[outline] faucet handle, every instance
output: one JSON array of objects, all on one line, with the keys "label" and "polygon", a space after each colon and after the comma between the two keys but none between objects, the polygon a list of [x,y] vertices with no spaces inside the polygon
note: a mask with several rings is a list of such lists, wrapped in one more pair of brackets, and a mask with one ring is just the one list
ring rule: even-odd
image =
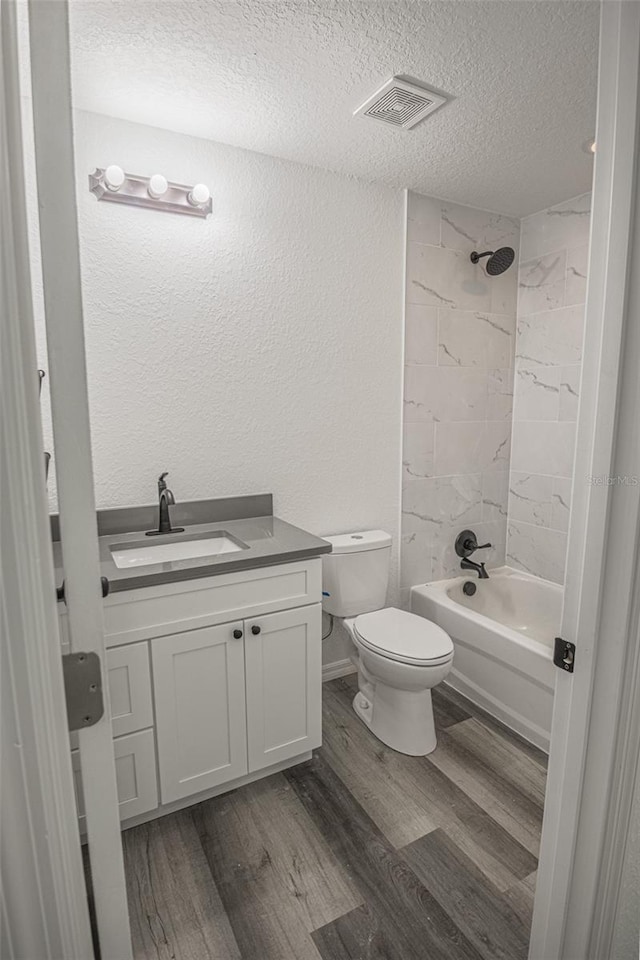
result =
[{"label": "faucet handle", "polygon": [[158,482],[164,482],[165,477],[168,476],[168,471],[162,472],[158,479]]},{"label": "faucet handle", "polygon": [[478,544],[476,535],[472,530],[466,529],[461,532],[456,539],[455,544],[455,551],[458,556],[462,558],[467,558],[477,550],[487,548],[492,546],[490,543]]}]

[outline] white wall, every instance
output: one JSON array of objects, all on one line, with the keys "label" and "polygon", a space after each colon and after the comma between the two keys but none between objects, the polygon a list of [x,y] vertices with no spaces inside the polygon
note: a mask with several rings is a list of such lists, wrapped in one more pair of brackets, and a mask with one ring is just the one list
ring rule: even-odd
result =
[{"label": "white wall", "polygon": [[[320,535],[367,528],[384,528],[394,536],[390,601],[396,598],[400,495],[404,200],[400,191],[184,135],[83,112],[75,112],[76,160],[86,343],[97,507],[154,502],[157,475],[166,469],[177,500],[272,492],[277,515]],[[88,191],[88,172],[112,161],[139,175],[161,171],[170,179],[185,183],[206,182],[213,193],[213,216],[205,221],[97,201]],[[47,366],[36,229],[35,202],[31,209],[40,364]],[[342,659],[349,647],[338,626],[325,646],[325,662]],[[53,450],[46,386],[43,408],[46,447]],[[54,475],[49,484],[51,507],[56,505]]]},{"label": "white wall", "polygon": [[563,584],[569,519],[581,367],[590,219],[590,194],[586,194],[522,219],[516,350],[507,555],[508,564]]},{"label": "white wall", "polygon": [[472,250],[492,250],[505,245],[518,249],[519,221],[409,192],[407,230],[406,325],[404,410],[401,590],[406,603],[411,584],[458,575],[460,561],[454,550],[455,537],[466,527],[472,527],[481,542],[490,541],[494,546],[477,557],[495,566],[504,563],[505,548],[517,282],[516,265],[498,277],[488,277],[482,265],[469,261]]},{"label": "white wall", "polygon": [[[154,501],[157,475],[165,469],[177,500],[273,491],[278,515],[319,535],[376,526],[389,530],[398,541],[403,273],[403,196],[399,191],[210,142],[80,111],[76,116],[76,156],[87,353],[96,495],[99,507]],[[111,161],[141,175],[159,171],[178,182],[207,182],[213,193],[214,215],[205,221],[97,201],[87,188],[88,172]]]}]

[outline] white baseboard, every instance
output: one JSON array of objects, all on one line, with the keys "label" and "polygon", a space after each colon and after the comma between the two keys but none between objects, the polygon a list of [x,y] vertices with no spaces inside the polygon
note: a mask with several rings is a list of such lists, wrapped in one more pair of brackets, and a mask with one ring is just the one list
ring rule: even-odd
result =
[{"label": "white baseboard", "polygon": [[322,681],[324,682],[355,673],[357,669],[353,662],[350,658],[346,658],[323,665],[322,670]]}]

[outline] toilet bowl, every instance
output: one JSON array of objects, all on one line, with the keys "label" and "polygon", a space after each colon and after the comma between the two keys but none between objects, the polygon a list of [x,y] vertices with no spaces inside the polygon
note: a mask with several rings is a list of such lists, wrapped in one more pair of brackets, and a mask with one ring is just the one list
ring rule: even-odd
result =
[{"label": "toilet bowl", "polygon": [[436,748],[436,736],[430,690],[445,678],[451,668],[454,650],[452,641],[441,627],[417,615],[384,605],[387,593],[391,536],[383,530],[370,530],[326,537],[332,546],[332,553],[323,555],[323,605],[325,612],[342,620],[358,651],[358,691],[353,702],[355,712],[377,738],[394,750],[413,756],[427,755]]},{"label": "toilet bowl", "polygon": [[355,712],[377,738],[396,751],[413,756],[427,755],[436,748],[437,742],[432,706],[431,689],[445,678],[451,669],[454,651],[451,639],[440,627],[416,615],[394,608],[386,608],[344,621],[358,651],[358,692],[352,701]]}]

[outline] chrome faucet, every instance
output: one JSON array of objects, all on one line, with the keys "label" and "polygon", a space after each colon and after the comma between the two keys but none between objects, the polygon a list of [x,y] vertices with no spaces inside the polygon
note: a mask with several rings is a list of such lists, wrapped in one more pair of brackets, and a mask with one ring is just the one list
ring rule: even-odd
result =
[{"label": "chrome faucet", "polygon": [[173,493],[167,486],[165,479],[169,472],[163,472],[158,479],[159,507],[158,529],[146,533],[147,536],[160,535],[183,532],[184,527],[172,528],[169,511],[169,507],[175,504],[175,499]]},{"label": "chrome faucet", "polygon": [[491,547],[492,543],[478,544],[476,534],[470,530],[463,530],[456,539],[455,544],[455,550],[457,555],[462,558],[460,565],[462,570],[472,570],[477,573],[479,579],[488,579],[489,575],[486,570],[483,562],[476,563],[468,558],[477,550]]}]

